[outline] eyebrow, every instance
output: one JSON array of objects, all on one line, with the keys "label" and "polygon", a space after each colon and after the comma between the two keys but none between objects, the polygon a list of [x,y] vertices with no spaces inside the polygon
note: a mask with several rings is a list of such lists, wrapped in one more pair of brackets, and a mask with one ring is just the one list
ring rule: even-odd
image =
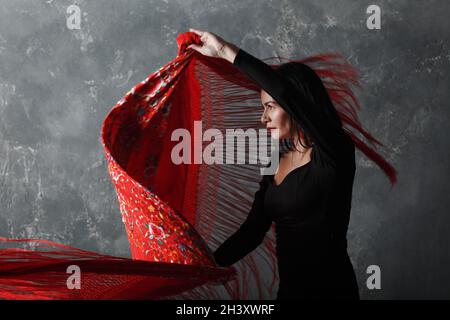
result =
[{"label": "eyebrow", "polygon": [[269,100],[271,101],[268,101],[262,105],[266,105],[270,103],[277,103],[273,100]]}]

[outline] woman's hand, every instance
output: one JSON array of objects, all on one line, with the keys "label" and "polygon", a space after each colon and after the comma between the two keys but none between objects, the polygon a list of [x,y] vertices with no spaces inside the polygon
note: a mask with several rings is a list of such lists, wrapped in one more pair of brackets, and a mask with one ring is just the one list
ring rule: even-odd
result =
[{"label": "woman's hand", "polygon": [[195,33],[200,36],[200,40],[202,41],[202,45],[191,44],[188,47],[206,56],[218,58],[222,58],[232,63],[239,50],[239,48],[232,44],[226,41],[220,37],[210,32],[197,30],[190,27],[189,31]]}]

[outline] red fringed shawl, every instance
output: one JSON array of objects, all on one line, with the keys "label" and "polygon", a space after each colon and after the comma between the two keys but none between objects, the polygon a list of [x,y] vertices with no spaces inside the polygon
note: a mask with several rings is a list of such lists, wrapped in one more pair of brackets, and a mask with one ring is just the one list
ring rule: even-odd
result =
[{"label": "red fringed shawl", "polygon": [[[0,238],[1,243],[14,246],[0,250],[0,298],[11,299],[163,299],[167,298],[270,299],[275,298],[278,281],[273,229],[260,247],[230,268],[222,268],[215,265],[210,248],[216,248],[239,227],[250,210],[254,194],[261,178],[259,168],[253,165],[237,164],[209,165],[203,164],[174,164],[171,160],[171,150],[179,142],[170,140],[172,131],[183,127],[191,133],[193,153],[201,146],[194,145],[194,120],[202,121],[202,131],[215,127],[223,132],[227,129],[244,129],[260,127],[260,88],[225,60],[207,57],[187,48],[190,43],[201,43],[197,34],[188,32],[178,35],[178,56],[136,85],[113,107],[104,121],[101,136],[112,182],[116,189],[119,206],[130,244],[132,259],[120,258],[83,250],[44,240]],[[394,184],[396,180],[396,171],[381,155],[354,134],[352,128],[361,134],[373,146],[382,144],[362,128],[356,112],[360,107],[349,85],[359,86],[356,70],[337,54],[326,54],[295,61],[307,64],[317,72],[326,87],[346,130],[363,153],[378,164]],[[76,265],[81,269],[80,289],[68,289],[67,282],[70,275],[66,269],[71,265]],[[24,249],[18,248],[22,242],[32,248]]]}]

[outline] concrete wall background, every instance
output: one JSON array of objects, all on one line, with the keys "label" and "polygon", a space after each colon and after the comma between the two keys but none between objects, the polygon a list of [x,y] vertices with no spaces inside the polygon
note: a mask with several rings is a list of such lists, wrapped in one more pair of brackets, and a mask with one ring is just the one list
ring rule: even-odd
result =
[{"label": "concrete wall background", "polygon": [[[46,1],[0,0],[0,236],[44,238],[90,250],[121,256],[129,256],[128,243],[113,187],[109,179],[100,138],[100,130],[103,119],[116,102],[135,84],[177,55],[176,36],[192,27],[213,32],[261,58],[279,55],[286,57],[301,57],[322,52],[338,51],[360,69],[364,90],[357,93],[363,108],[359,115],[365,127],[387,146],[385,154],[399,172],[399,182],[392,191],[385,175],[358,151],[351,222],[348,235],[349,251],[358,277],[362,299],[450,298],[450,219],[448,210],[450,202],[446,185],[450,176],[449,119],[450,5],[447,1],[374,1],[326,0],[240,1],[146,0]],[[382,12],[382,30],[367,30],[366,25],[366,8],[372,4],[380,5]],[[372,264],[380,265],[382,275],[382,289],[370,291],[366,287],[366,267]],[[75,3],[81,8],[83,18],[80,31],[66,28],[66,8]]]}]

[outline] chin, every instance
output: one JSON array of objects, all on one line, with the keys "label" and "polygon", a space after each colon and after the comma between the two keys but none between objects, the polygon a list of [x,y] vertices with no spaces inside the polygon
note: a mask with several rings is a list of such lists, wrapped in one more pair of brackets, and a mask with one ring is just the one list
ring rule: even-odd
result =
[{"label": "chin", "polygon": [[280,132],[280,129],[278,129],[278,131],[279,135],[277,136],[274,131],[269,131],[271,136],[275,139],[281,140],[286,139],[288,139],[290,137],[289,133],[284,132]]},{"label": "chin", "polygon": [[287,134],[280,134],[279,138],[277,139],[281,140],[285,139],[289,139],[291,137]]}]

